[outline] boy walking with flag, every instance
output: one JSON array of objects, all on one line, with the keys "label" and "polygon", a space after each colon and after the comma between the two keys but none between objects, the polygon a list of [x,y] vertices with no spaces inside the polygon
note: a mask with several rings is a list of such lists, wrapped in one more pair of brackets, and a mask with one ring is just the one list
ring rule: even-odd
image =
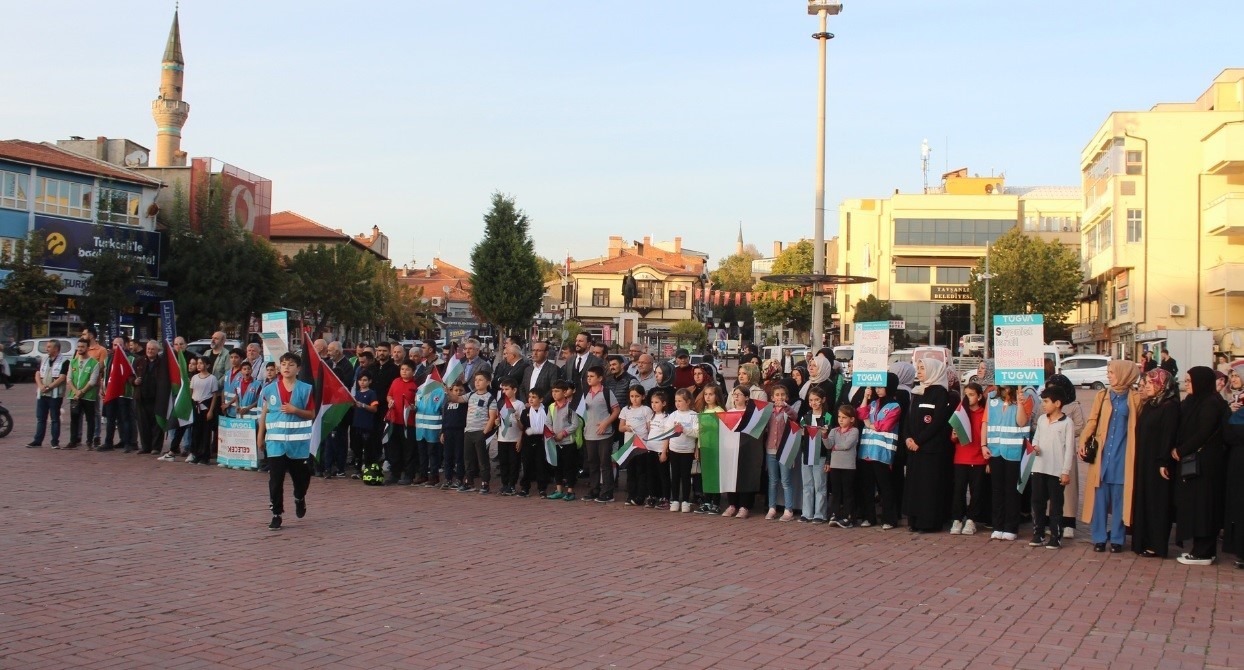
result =
[{"label": "boy walking with flag", "polygon": [[265,387],[261,393],[262,411],[258,422],[257,437],[259,443],[265,447],[269,469],[269,497],[273,516],[269,525],[269,530],[279,530],[282,524],[284,479],[288,471],[293,483],[296,516],[301,519],[306,513],[306,497],[311,477],[309,462],[312,437],[312,427],[315,412],[312,408],[312,386],[297,379],[301,365],[297,354],[286,353],[280,357],[278,379]]}]

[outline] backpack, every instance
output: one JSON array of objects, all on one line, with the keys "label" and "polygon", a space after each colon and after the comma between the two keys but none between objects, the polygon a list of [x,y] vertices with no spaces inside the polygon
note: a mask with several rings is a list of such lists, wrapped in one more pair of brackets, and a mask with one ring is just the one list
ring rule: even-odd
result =
[{"label": "backpack", "polygon": [[361,479],[365,485],[374,486],[382,486],[384,483],[384,477],[381,465],[377,463],[370,463],[363,466]]}]

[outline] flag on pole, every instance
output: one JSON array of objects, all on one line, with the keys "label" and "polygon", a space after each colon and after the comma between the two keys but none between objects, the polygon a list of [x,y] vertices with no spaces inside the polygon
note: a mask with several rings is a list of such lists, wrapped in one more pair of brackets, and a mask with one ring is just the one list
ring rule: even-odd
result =
[{"label": "flag on pole", "polygon": [[802,442],[802,432],[798,423],[788,420],[784,430],[783,438],[779,454],[779,459],[782,465],[788,468],[791,468],[798,464],[798,459]]},{"label": "flag on pole", "polygon": [[337,427],[353,404],[354,400],[349,391],[335,374],[314,351],[310,345],[313,341],[309,327],[304,329],[304,351],[309,353],[306,357],[312,382],[311,404],[308,408],[315,412],[312,428],[311,441],[313,454],[325,436]]},{"label": "flag on pole", "polygon": [[166,430],[170,427],[184,426],[193,422],[193,405],[187,369],[184,356],[173,348],[171,341],[165,340],[167,368],[169,383],[169,395],[166,412],[155,417],[162,430]]},{"label": "flag on pole", "polygon": [[442,380],[445,386],[450,387],[455,383],[460,381],[465,371],[465,367],[462,363],[461,359],[456,356],[451,356],[447,362],[445,372]]},{"label": "flag on pole", "polygon": [[960,445],[966,445],[972,442],[972,434],[970,416],[961,404],[950,418],[949,423]]},{"label": "flag on pole", "polygon": [[551,466],[557,467],[558,463],[557,444],[554,433],[547,424],[544,428],[544,443],[546,462]]},{"label": "flag on pole", "polygon": [[728,493],[736,491],[740,432],[738,432],[744,411],[729,411],[718,413],[703,413],[699,415],[699,441],[702,484],[705,493]]},{"label": "flag on pole", "polygon": [[773,410],[771,404],[765,401],[753,400],[748,403],[747,409],[741,411],[743,415],[740,424],[739,432],[745,433],[754,438],[759,438],[768,425]]},{"label": "flag on pole", "polygon": [[1025,489],[1032,472],[1036,454],[1035,455],[1034,446],[1030,441],[1025,440],[1024,445],[1024,451],[1021,458],[1020,469],[1020,477],[1017,485],[1017,489],[1021,494]]},{"label": "flag on pole", "polygon": [[648,448],[644,441],[639,438],[632,433],[628,439],[616,450],[612,453],[612,458],[620,467],[633,454],[637,452],[647,452]]},{"label": "flag on pole", "polygon": [[114,344],[110,357],[107,381],[102,404],[106,404],[124,395],[126,385],[134,375],[132,364],[122,348],[118,345]]},{"label": "flag on pole", "polygon": [[822,442],[821,431],[824,426],[807,426],[802,429],[806,437],[806,452],[803,464],[811,466],[818,466],[824,464],[824,458],[822,454]]}]

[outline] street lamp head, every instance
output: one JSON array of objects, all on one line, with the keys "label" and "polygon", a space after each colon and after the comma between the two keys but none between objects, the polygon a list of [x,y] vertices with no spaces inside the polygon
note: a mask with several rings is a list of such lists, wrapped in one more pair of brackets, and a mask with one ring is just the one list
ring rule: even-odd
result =
[{"label": "street lamp head", "polygon": [[808,0],[808,15],[818,15],[820,11],[824,10],[829,15],[837,15],[841,13],[843,6],[841,2],[834,0]]}]

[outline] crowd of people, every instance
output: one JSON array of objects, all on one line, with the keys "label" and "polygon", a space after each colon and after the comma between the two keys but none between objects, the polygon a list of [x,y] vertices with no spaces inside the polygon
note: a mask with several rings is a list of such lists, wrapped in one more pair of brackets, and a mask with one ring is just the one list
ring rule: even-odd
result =
[{"label": "crowd of people", "polygon": [[[304,516],[311,477],[360,479],[366,484],[421,487],[460,492],[511,496],[613,503],[623,478],[625,506],[744,519],[762,511],[766,520],[892,530],[905,521],[909,532],[971,535],[988,528],[992,540],[1017,541],[1022,519],[1031,517],[1031,546],[1057,549],[1084,523],[1095,551],[1121,553],[1130,532],[1132,551],[1144,557],[1167,557],[1173,534],[1182,564],[1210,565],[1222,547],[1244,568],[1244,388],[1236,368],[1192,367],[1179,380],[1171,365],[1140,367],[1124,360],[1108,363],[1108,383],[1085,409],[1069,379],[1048,368],[1044,388],[995,385],[991,360],[983,362],[977,380],[959,387],[949,366],[937,359],[892,363],[884,386],[856,388],[826,348],[802,361],[761,361],[754,346],[743,349],[735,382],[728,386],[710,356],[696,366],[683,348],[661,363],[636,343],[616,354],[581,332],[554,361],[549,342],[508,340],[491,362],[472,338],[443,352],[431,341],[409,351],[390,341],[346,351],[339,342],[315,341],[311,351],[352,393],[351,414],[314,446],[309,368],[296,353],[265,363],[258,343],[227,351],[222,332],[199,357],[185,351],[181,337],[171,344],[186,360],[194,419],[168,426],[169,367],[161,344],[116,338],[110,350],[86,327],[72,355],[61,354],[53,341],[36,376],[36,434],[28,447],[40,447],[50,424],[51,446],[59,449],[61,404],[70,400],[70,436],[63,448],[114,449],[208,465],[214,457],[216,416],[256,418],[262,469],[269,472],[273,530],[282,527],[284,475],[292,477],[297,515]],[[768,410],[767,426],[740,435],[731,491],[705,484],[699,430],[705,413]],[[122,353],[132,374],[101,402]],[[1080,462],[1086,463],[1083,501],[1078,501]]]}]

